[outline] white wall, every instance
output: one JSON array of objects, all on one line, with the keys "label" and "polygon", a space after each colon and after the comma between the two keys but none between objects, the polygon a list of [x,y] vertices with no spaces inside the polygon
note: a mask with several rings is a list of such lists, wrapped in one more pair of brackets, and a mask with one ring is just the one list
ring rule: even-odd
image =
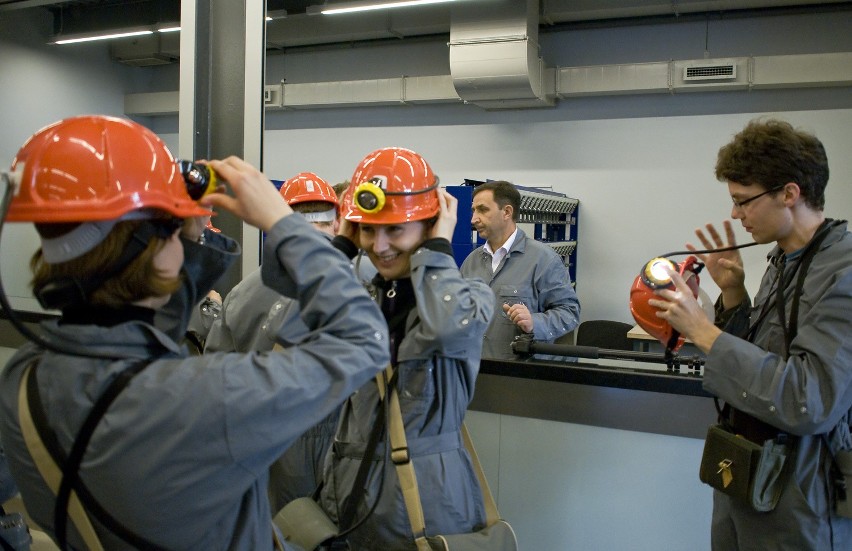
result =
[{"label": "white wall", "polygon": [[468,411],[466,421],[501,515],[511,524],[516,533],[520,551],[563,550],[598,551],[704,551],[710,549],[710,525],[712,510],[712,489],[699,481],[697,474],[703,448],[703,440],[612,429],[473,411]]},{"label": "white wall", "polygon": [[[693,230],[708,222],[719,224],[730,216],[730,201],[726,186],[716,181],[712,171],[718,150],[756,114],[669,117],[455,126],[359,127],[267,131],[265,137],[265,171],[281,180],[308,169],[336,182],[348,178],[360,159],[375,148],[391,145],[405,146],[420,152],[432,165],[444,185],[457,185],[465,179],[506,179],[525,186],[544,186],[580,199],[577,289],[584,319],[610,319],[632,321],[628,308],[628,290],[642,265],[653,256],[683,249],[687,241],[695,242]],[[830,161],[832,176],[827,193],[826,215],[845,219],[852,214],[852,160],[846,152],[852,139],[852,109],[840,110],[787,112],[779,116],[814,132],[824,141]],[[744,250],[749,287],[755,289],[763,271],[768,245]],[[718,291],[706,277],[701,284],[714,299]],[[739,243],[752,241],[735,222]]]}]

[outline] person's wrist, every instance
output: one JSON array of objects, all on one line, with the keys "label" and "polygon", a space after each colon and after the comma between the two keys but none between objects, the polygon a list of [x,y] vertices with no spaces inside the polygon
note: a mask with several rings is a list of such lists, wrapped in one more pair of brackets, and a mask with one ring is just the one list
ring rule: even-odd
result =
[{"label": "person's wrist", "polygon": [[697,347],[705,354],[709,353],[714,343],[722,333],[721,330],[708,322],[708,324],[704,325],[700,330],[696,331],[694,335],[687,336],[693,343]]},{"label": "person's wrist", "polygon": [[732,288],[721,289],[722,299],[722,304],[725,310],[728,310],[736,307],[741,304],[746,297],[747,293],[744,287],[736,287]]}]

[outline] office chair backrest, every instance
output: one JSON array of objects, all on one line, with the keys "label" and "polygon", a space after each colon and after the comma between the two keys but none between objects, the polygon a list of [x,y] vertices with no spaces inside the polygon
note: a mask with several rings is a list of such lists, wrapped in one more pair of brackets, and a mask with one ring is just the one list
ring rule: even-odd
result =
[{"label": "office chair backrest", "polygon": [[581,323],[577,330],[576,345],[581,346],[592,346],[600,348],[616,350],[632,350],[632,345],[627,336],[627,332],[631,330],[633,326],[624,322],[608,320],[590,320]]}]

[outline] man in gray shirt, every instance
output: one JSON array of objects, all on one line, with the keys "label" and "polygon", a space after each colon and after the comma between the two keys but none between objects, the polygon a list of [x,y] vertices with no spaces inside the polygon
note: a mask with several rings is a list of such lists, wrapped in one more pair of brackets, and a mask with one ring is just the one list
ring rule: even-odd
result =
[{"label": "man in gray shirt", "polygon": [[480,278],[490,285],[496,296],[496,312],[484,337],[482,358],[515,359],[510,343],[519,335],[530,334],[538,342],[551,342],[574,329],[579,323],[580,305],[571,283],[569,273],[562,259],[551,247],[529,238],[517,225],[520,208],[520,193],[510,182],[492,181],[474,188],[471,223],[486,243],[472,252],[461,265],[461,272],[465,278]]}]

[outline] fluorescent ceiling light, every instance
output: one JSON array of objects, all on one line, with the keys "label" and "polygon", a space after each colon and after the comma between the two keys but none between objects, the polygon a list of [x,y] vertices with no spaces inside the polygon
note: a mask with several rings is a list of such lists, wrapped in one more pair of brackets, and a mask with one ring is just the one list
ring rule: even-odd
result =
[{"label": "fluorescent ceiling light", "polygon": [[322,5],[323,6],[311,6],[306,9],[309,14],[314,14],[318,13],[326,15],[349,13],[396,8],[419,6],[441,3],[450,2],[455,0],[393,0],[389,1],[366,0],[362,1],[341,2]]},{"label": "fluorescent ceiling light", "polygon": [[52,43],[60,45],[77,43],[112,39],[129,37],[153,34],[153,31],[149,29],[144,30],[124,31],[111,31],[100,34],[76,35],[78,36],[71,35],[64,37],[56,37]]},{"label": "fluorescent ceiling light", "polygon": [[158,32],[162,33],[177,32],[181,30],[181,28],[178,24],[177,26],[168,26],[160,28],[157,29]]}]

